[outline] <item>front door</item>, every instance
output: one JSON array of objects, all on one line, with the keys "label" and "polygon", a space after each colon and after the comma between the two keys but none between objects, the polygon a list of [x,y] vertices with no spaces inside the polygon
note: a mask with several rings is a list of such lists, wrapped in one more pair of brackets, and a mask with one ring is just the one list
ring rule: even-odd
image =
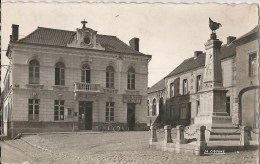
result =
[{"label": "front door", "polygon": [[128,103],[127,106],[127,126],[129,130],[134,130],[135,126],[135,104],[133,103]]},{"label": "front door", "polygon": [[79,129],[82,130],[91,130],[92,128],[92,102],[88,101],[79,101]]}]

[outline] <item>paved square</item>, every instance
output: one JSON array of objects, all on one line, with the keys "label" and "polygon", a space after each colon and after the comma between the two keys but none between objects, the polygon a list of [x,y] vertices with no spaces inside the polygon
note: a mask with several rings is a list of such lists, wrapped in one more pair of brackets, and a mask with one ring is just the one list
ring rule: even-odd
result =
[{"label": "paved square", "polygon": [[[14,145],[29,155],[44,163],[78,164],[80,163],[93,164],[157,164],[199,163],[206,163],[210,164],[214,163],[218,164],[223,163],[228,164],[232,163],[236,164],[241,163],[249,163],[251,164],[256,163],[258,151],[257,150],[228,153],[224,155],[195,156],[173,153],[150,149],[148,142],[150,134],[148,130],[144,132],[113,132],[93,134],[57,134],[39,135],[25,136],[17,140],[5,141],[10,144]],[[159,133],[157,138],[162,139],[163,137],[163,133]]]}]

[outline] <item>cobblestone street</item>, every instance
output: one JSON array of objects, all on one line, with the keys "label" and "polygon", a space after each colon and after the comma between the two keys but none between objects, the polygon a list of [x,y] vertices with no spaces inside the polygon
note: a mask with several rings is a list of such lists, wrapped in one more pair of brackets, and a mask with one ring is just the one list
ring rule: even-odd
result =
[{"label": "cobblestone street", "polygon": [[[206,163],[210,164],[214,163],[218,164],[222,163],[227,164],[249,163],[251,164],[256,163],[258,150],[257,150],[228,153],[223,155],[193,156],[155,150],[149,148],[148,141],[150,133],[147,131],[145,132],[124,132],[88,134],[57,134],[39,135],[25,136],[20,139],[7,141],[6,142],[18,148],[42,163],[55,163],[70,164],[74,163],[79,164],[79,163],[94,164],[94,163],[101,164],[163,164],[196,163]],[[163,138],[163,133],[158,134],[158,138]]]}]

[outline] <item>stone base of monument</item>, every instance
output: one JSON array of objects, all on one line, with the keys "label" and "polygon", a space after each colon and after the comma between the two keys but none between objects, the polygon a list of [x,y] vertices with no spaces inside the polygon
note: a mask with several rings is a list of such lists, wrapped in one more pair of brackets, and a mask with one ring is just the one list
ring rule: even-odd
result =
[{"label": "stone base of monument", "polygon": [[232,124],[232,118],[224,113],[216,113],[210,116],[202,115],[195,118],[195,125],[192,126],[198,127],[202,125],[206,126],[205,137],[206,141],[239,141],[240,139],[240,134],[239,127],[235,125]]}]

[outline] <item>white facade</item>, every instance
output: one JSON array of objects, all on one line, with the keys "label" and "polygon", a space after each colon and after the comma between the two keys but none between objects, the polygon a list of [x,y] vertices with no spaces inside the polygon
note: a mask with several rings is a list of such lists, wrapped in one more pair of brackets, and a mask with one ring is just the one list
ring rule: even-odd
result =
[{"label": "white facade", "polygon": [[[82,129],[79,127],[81,123],[79,119],[89,118],[78,110],[80,101],[89,102],[91,103],[90,129],[95,129],[101,123],[107,122],[129,126],[129,121],[128,104],[135,104],[134,114],[133,118],[134,124],[141,124],[146,122],[146,108],[147,102],[146,98],[148,78],[148,63],[151,57],[150,55],[139,54],[107,51],[104,49],[96,48],[64,47],[25,43],[18,42],[10,42],[7,55],[11,62],[11,66],[8,72],[5,81],[9,81],[8,76],[10,77],[9,91],[6,90],[4,101],[4,115],[5,135],[9,129],[11,137],[17,133],[26,132],[58,131],[85,130],[84,125]],[[33,59],[39,62],[39,83],[35,84],[31,84],[29,80],[29,64]],[[35,120],[29,120],[29,99],[39,100],[39,119]],[[55,65],[60,62],[64,64],[64,85],[55,85]],[[86,83],[82,83],[82,65],[87,64],[90,68],[90,82]],[[64,110],[64,114],[59,112],[60,119],[56,120],[54,116],[55,100],[65,101],[60,110]],[[113,76],[113,87],[107,88],[106,83],[107,74],[106,73],[109,66],[114,68]],[[134,69],[134,88],[128,89],[128,72],[130,68]],[[113,108],[113,112],[106,109],[107,103],[114,103]],[[107,121],[106,118],[109,115],[112,121]],[[8,89],[8,83],[4,86]],[[107,110],[110,113],[106,115]]]}]

